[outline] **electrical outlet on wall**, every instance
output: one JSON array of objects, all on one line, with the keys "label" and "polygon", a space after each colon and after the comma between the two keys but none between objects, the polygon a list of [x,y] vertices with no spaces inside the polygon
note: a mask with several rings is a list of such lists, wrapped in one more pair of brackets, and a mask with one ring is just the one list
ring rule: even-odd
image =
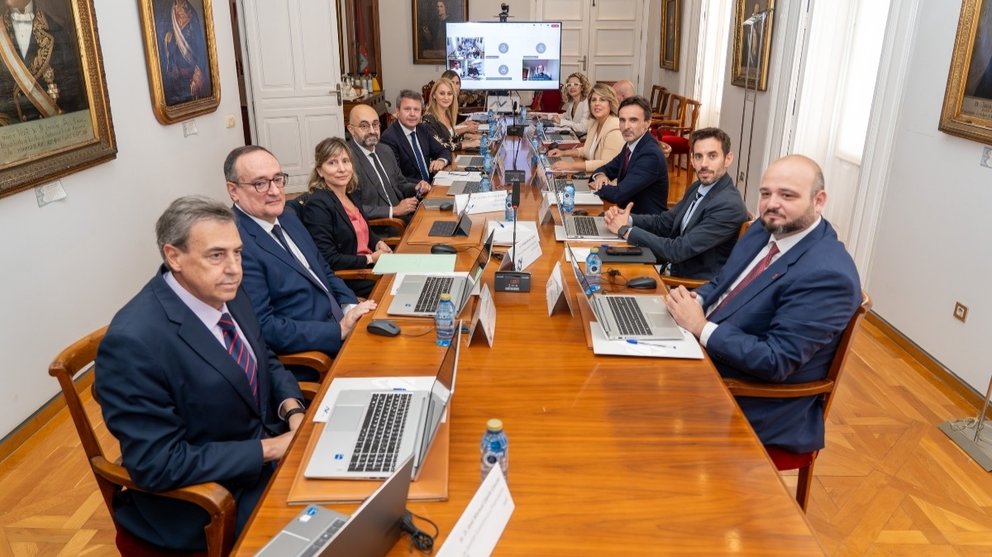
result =
[{"label": "electrical outlet on wall", "polygon": [[983,153],[982,158],[979,165],[988,168],[992,168],[992,147],[986,146],[983,149]]},{"label": "electrical outlet on wall", "polygon": [[966,322],[968,307],[959,302],[956,301],[953,314],[955,318],[962,322]]}]

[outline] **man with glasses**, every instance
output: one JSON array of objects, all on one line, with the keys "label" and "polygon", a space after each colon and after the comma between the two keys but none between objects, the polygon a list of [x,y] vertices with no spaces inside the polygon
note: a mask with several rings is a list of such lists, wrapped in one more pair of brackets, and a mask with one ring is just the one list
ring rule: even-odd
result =
[{"label": "man with glasses", "polygon": [[[242,255],[243,285],[257,314],[265,341],[278,354],[314,350],[334,355],[362,315],[377,307],[374,301],[359,302],[353,292],[331,270],[303,225],[292,211],[285,211],[285,188],[287,176],[274,156],[262,147],[250,145],[234,149],[225,160],[224,171],[228,193],[233,202],[239,231],[244,245]],[[317,379],[313,370],[291,369],[300,381]]]},{"label": "man with glasses", "polygon": [[359,186],[358,193],[360,205],[369,219],[397,217],[409,222],[418,205],[418,196],[422,197],[430,191],[432,185],[424,180],[411,180],[404,176],[391,149],[376,149],[380,139],[380,123],[377,112],[368,105],[357,105],[350,112],[348,129],[352,136],[349,143],[354,155],[354,165],[358,178]]},{"label": "man with glasses", "polygon": [[432,175],[441,170],[453,160],[451,152],[435,139],[426,125],[422,124],[423,100],[421,93],[410,90],[402,90],[397,97],[397,120],[382,133],[381,141],[392,149],[396,157],[403,175],[414,181],[430,181]]}]

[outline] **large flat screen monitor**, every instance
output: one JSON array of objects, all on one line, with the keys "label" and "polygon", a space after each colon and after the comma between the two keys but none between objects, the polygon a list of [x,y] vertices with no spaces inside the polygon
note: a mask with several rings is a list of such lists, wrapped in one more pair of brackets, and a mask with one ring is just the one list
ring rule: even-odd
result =
[{"label": "large flat screen monitor", "polygon": [[447,67],[460,73],[463,90],[552,90],[560,87],[561,22],[461,22],[446,24]]}]

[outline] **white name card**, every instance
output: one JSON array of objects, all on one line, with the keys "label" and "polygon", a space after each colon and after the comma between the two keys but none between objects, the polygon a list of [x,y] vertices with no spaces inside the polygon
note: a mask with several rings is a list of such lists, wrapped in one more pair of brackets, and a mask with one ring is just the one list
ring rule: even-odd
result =
[{"label": "white name card", "polygon": [[468,214],[473,214],[500,211],[501,212],[505,210],[506,192],[501,190],[485,192],[471,194],[455,195],[455,213],[460,213],[468,203]]}]

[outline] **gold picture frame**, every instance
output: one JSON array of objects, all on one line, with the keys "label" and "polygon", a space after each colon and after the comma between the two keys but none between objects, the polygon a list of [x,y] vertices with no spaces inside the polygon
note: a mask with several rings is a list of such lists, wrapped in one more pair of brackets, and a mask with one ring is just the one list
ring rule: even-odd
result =
[{"label": "gold picture frame", "polygon": [[468,22],[469,12],[468,0],[412,0],[412,27],[414,64],[423,64],[444,65],[446,61],[445,22]]},{"label": "gold picture frame", "polygon": [[681,0],[661,0],[661,27],[659,60],[661,68],[673,71],[679,71],[681,11]]},{"label": "gold picture frame", "polygon": [[116,158],[117,149],[107,93],[103,63],[92,0],[35,0],[30,41],[25,58],[11,22],[11,7],[0,3],[0,198]]},{"label": "gold picture frame", "polygon": [[[736,0],[734,27],[734,47],[732,65],[732,85],[763,91],[767,89],[775,4],[774,0]],[[757,16],[752,21],[752,16]]]},{"label": "gold picture frame", "polygon": [[963,0],[938,129],[943,132],[992,145],[992,0]]},{"label": "gold picture frame", "polygon": [[221,94],[212,11],[212,0],[139,0],[148,76],[154,114],[160,123],[167,125],[215,111],[219,106]]}]

